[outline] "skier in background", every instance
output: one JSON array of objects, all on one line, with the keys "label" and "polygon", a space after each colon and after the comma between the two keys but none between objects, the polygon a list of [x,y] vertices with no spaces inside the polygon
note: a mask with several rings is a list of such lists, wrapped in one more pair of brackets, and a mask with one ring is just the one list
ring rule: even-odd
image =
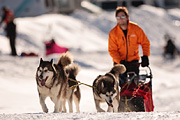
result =
[{"label": "skier in background", "polygon": [[14,56],[16,56],[17,55],[16,50],[15,44],[16,36],[16,24],[14,22],[14,16],[13,12],[8,9],[8,8],[4,6],[2,9],[3,14],[2,17],[1,21],[0,22],[0,27],[4,21],[5,27],[6,35],[10,42],[11,51],[11,55]]},{"label": "skier in background", "polygon": [[173,38],[169,36],[171,35],[166,34],[165,33],[164,38],[167,42],[167,43],[164,47],[164,53],[163,54],[164,58],[167,58],[168,56],[169,55],[171,59],[174,59],[176,57],[174,56],[180,53],[176,46],[175,45],[172,39]]}]

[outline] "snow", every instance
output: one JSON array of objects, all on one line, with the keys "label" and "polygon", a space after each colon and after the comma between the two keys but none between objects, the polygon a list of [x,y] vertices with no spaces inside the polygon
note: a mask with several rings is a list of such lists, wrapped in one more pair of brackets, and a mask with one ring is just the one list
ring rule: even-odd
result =
[{"label": "snow", "polygon": [[178,112],[152,112],[150,113],[142,112],[120,113],[94,113],[96,112],[90,113],[85,112],[77,113],[70,113],[72,114],[66,113],[57,113],[41,114],[43,113],[35,114],[31,114],[27,113],[21,114],[2,114],[0,117],[0,119],[17,120],[53,120],[89,120],[111,120],[109,119],[114,120],[177,120],[180,116],[180,112],[176,111]]},{"label": "snow", "polygon": [[[80,65],[81,69],[77,77],[78,80],[87,84],[92,85],[94,79],[100,74],[104,74],[110,70],[113,65],[112,60],[108,53],[108,32],[117,24],[114,16],[114,12],[110,12],[104,11],[98,14],[94,14],[81,10],[76,10],[72,15],[52,14],[47,14],[35,17],[17,18],[15,20],[17,27],[18,35],[16,44],[18,55],[22,52],[34,52],[39,54],[39,57],[14,57],[10,56],[9,41],[4,35],[1,28],[0,37],[1,41],[0,48],[0,97],[0,120],[6,120],[4,119],[13,120],[15,119],[20,120],[46,120],[50,119],[54,120],[59,119],[64,119],[68,120],[75,119],[81,119],[85,120],[94,119],[98,120],[102,119],[109,120],[107,119],[120,120],[161,120],[168,119],[175,120],[180,118],[180,101],[179,103],[180,95],[179,93],[180,89],[179,73],[180,67],[180,58],[177,56],[175,60],[166,60],[162,58],[163,46],[165,45],[164,34],[169,33],[176,39],[174,40],[178,47],[180,43],[180,28],[174,24],[173,20],[180,20],[179,9],[163,10],[165,9],[157,8],[150,6],[144,5],[138,8],[130,8],[130,20],[131,20],[139,24],[147,35],[151,43],[151,49],[150,64],[153,74],[153,97],[155,109],[154,112],[110,113],[97,113],[95,108],[93,96],[92,92],[92,88],[82,85],[80,87],[82,95],[80,106],[80,113],[60,113],[53,113],[53,104],[48,98],[46,101],[49,109],[49,113],[42,113],[42,110],[39,101],[35,77],[35,73],[41,57],[46,60],[54,59],[56,63],[60,54],[49,55],[51,56],[45,56],[45,49],[44,42],[51,39],[53,37],[58,44],[69,48],[74,58],[74,61]],[[103,108],[106,108],[106,104],[103,104]]]}]

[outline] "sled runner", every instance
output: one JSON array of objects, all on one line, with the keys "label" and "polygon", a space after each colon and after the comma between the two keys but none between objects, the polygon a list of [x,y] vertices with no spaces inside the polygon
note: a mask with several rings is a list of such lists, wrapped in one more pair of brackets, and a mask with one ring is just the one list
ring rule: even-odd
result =
[{"label": "sled runner", "polygon": [[140,73],[138,77],[134,72],[129,72],[127,73],[127,77],[125,81],[122,85],[120,93],[120,102],[118,111],[121,112],[134,112],[132,111],[139,112],[149,112],[153,111],[154,108],[152,96],[152,73],[150,67],[146,67],[145,69],[140,69]]}]

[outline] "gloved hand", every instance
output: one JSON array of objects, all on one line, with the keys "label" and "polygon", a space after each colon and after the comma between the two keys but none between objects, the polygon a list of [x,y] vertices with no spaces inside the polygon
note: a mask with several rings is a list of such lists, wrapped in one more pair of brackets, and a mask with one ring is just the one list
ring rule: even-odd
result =
[{"label": "gloved hand", "polygon": [[143,56],[141,57],[142,61],[141,66],[144,67],[148,67],[149,65],[149,61],[148,56]]}]

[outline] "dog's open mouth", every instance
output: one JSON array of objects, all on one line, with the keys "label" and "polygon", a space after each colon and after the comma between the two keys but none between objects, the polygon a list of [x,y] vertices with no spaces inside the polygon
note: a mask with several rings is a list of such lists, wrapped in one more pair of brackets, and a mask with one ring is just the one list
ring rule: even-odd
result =
[{"label": "dog's open mouth", "polygon": [[107,106],[113,107],[113,104],[106,101],[106,103],[109,105]]},{"label": "dog's open mouth", "polygon": [[45,83],[48,78],[48,75],[46,78],[41,80],[41,86],[45,86]]}]

